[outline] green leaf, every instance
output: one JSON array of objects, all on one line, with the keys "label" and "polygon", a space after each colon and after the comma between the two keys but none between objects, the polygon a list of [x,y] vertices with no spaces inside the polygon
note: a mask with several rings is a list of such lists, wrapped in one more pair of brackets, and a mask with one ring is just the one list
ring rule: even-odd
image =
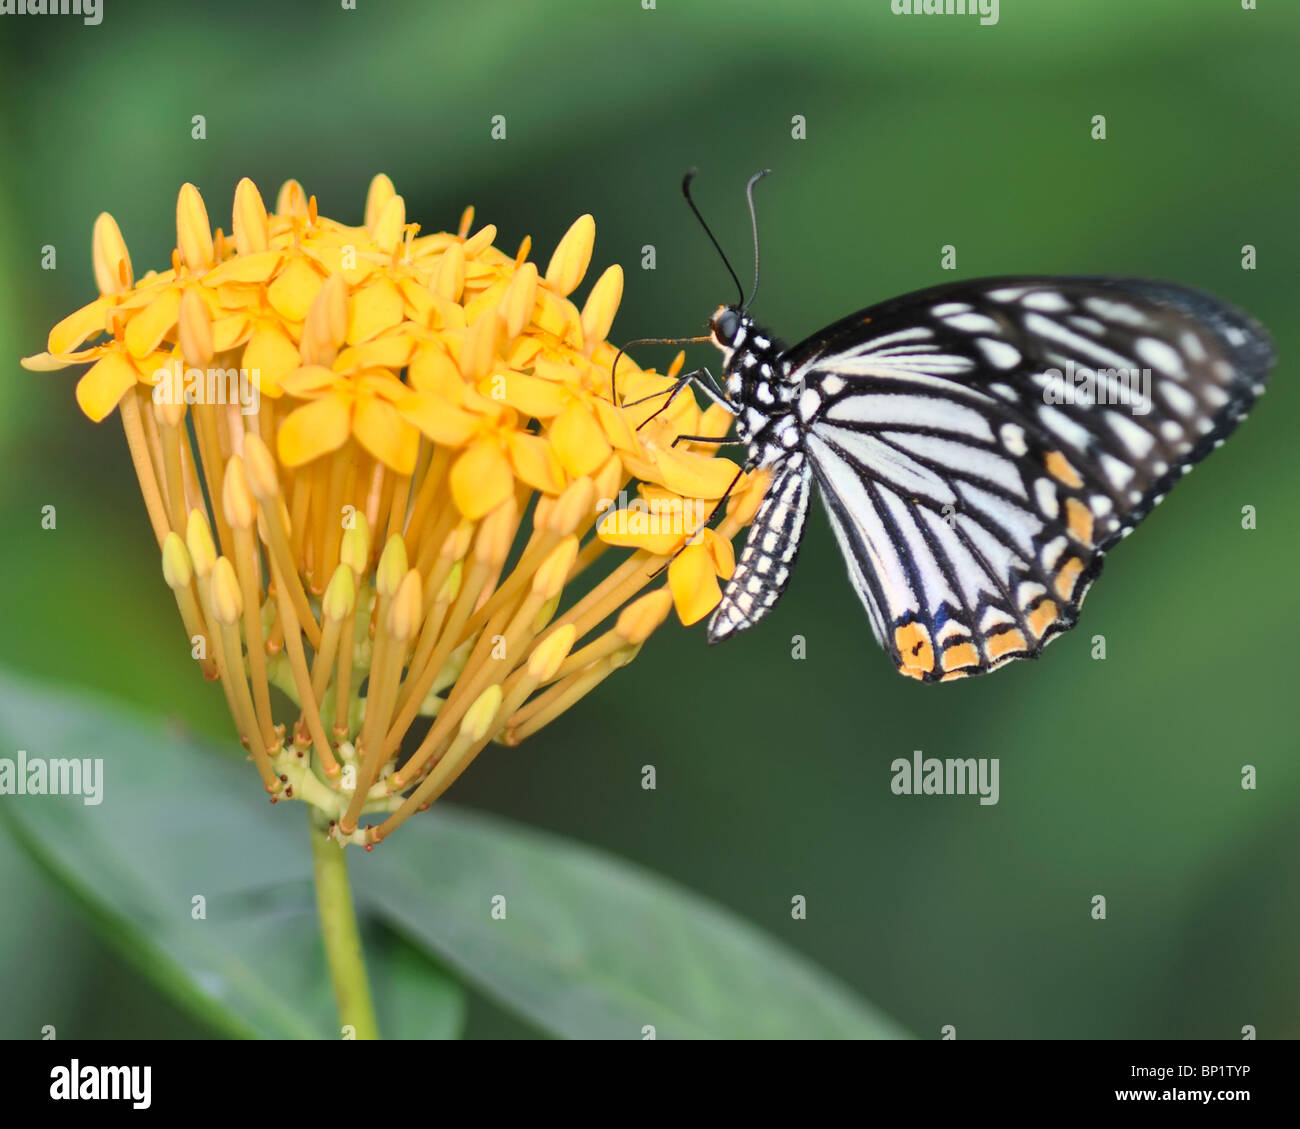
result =
[{"label": "green leaf", "polygon": [[[656,1038],[905,1038],[903,1030],[855,996],[847,986],[717,905],[645,870],[592,849],[488,817],[443,806],[410,821],[372,853],[363,895],[398,928],[458,969],[464,977],[550,1033],[579,1038],[643,1038],[643,1027],[654,1026]],[[493,916],[494,898],[504,897],[505,918]]]},{"label": "green leaf", "polygon": [[[339,1038],[340,1034],[317,925],[305,808],[271,811],[254,802],[261,789],[250,769],[183,735],[110,706],[94,704],[0,675],[0,738],[8,761],[22,748],[30,759],[100,758],[103,776],[102,803],[89,806],[76,796],[3,796],[0,814],[22,844],[81,903],[101,933],[144,974],[221,1033],[240,1037]],[[437,965],[375,919],[361,921],[381,1031],[391,1037],[447,1038],[460,1034],[464,1016],[463,992]],[[202,920],[192,916],[197,897],[204,899]]]},{"label": "green leaf", "polygon": [[[898,1037],[904,1033],[827,974],[716,905],[638,867],[559,838],[445,807],[411,821],[373,853],[350,860],[382,1031],[389,1036],[436,1037],[457,1033],[464,1017],[460,991],[438,972],[434,957],[550,1034],[587,1038],[641,1038],[647,1024],[661,1037]],[[241,1036],[339,1037],[316,927],[305,811],[266,808],[255,772],[193,739],[110,706],[92,704],[0,674],[0,737],[7,756],[103,758],[103,803],[87,807],[79,797],[5,797],[0,812],[22,842],[82,902],[108,938],[163,988],[224,1032]],[[206,919],[191,918],[192,898],[206,898]],[[505,920],[492,917],[493,897],[506,897]]]}]

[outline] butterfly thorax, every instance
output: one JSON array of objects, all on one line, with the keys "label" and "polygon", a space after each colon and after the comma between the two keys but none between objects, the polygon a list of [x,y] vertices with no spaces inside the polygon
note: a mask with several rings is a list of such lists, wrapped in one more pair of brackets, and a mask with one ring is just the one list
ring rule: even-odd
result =
[{"label": "butterfly thorax", "polygon": [[788,366],[783,360],[784,345],[756,324],[750,316],[735,307],[721,307],[709,322],[714,342],[723,353],[723,388],[736,415],[735,428],[737,437],[748,446],[747,468],[767,467],[783,459],[801,444],[801,427],[795,408],[800,389],[798,383],[790,379]]}]

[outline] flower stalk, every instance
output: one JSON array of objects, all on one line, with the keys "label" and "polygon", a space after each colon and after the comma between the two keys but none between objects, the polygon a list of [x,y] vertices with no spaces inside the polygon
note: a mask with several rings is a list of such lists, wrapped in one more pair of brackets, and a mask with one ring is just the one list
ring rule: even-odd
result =
[{"label": "flower stalk", "polygon": [[315,832],[311,835],[315,884],[322,941],[329,969],[342,1032],[354,1038],[371,1040],[380,1038],[351,891],[346,854],[335,848],[324,831],[321,814],[312,812],[311,822]]}]

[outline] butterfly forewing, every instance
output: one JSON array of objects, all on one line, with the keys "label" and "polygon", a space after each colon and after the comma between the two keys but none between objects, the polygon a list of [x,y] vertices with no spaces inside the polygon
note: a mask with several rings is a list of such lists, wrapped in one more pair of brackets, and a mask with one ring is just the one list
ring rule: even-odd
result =
[{"label": "butterfly forewing", "polygon": [[787,379],[798,384],[803,443],[856,586],[880,642],[903,673],[930,682],[989,671],[1014,658],[1036,656],[1051,638],[1072,626],[1106,551],[1135,525],[1187,469],[1226,437],[1263,387],[1274,354],[1266,333],[1249,317],[1199,292],[1143,280],[1014,277],[950,284],[899,298],[844,319],[782,355]]}]

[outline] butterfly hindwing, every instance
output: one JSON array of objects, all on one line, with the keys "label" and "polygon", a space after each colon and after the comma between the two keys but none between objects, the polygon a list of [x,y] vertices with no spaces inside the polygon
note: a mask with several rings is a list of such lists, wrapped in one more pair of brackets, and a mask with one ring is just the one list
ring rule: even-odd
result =
[{"label": "butterfly hindwing", "polygon": [[929,682],[989,671],[1014,658],[1036,656],[1051,639],[1071,626],[1108,549],[1142,519],[1181,475],[1228,435],[1262,389],[1274,354],[1266,333],[1249,317],[1194,290],[1139,280],[1016,277],[956,283],[904,296],[847,318],[784,354],[787,377],[800,383],[805,447],[875,634],[902,672]]}]

